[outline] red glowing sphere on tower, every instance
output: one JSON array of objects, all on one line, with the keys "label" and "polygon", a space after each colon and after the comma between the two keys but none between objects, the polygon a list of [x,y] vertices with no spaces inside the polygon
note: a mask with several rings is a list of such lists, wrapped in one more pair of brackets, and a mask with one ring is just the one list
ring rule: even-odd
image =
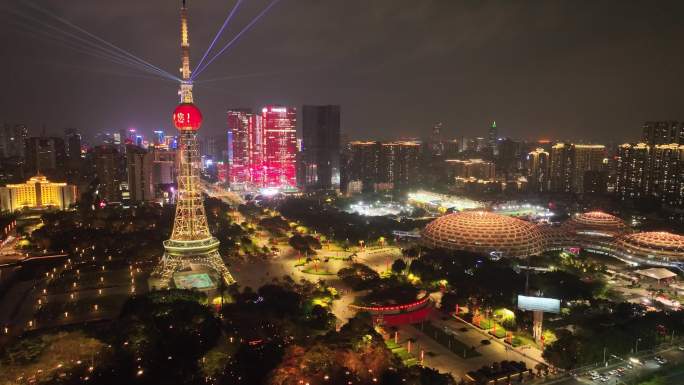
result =
[{"label": "red glowing sphere on tower", "polygon": [[203,118],[200,110],[194,104],[190,103],[182,103],[176,107],[173,113],[173,121],[176,128],[180,130],[190,130],[195,131],[199,129],[201,125]]}]

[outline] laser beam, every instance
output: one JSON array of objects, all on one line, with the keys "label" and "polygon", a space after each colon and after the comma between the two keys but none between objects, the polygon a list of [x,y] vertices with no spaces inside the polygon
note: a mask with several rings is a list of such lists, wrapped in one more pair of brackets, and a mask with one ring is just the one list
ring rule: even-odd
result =
[{"label": "laser beam", "polygon": [[239,7],[244,0],[238,0],[225,20],[223,24],[217,33],[207,49],[199,62],[195,68],[200,68],[206,58],[210,52],[213,48],[216,42],[220,37],[228,24],[233,17]]},{"label": "laser beam", "polygon": [[192,81],[203,72],[207,67],[227,50],[262,17],[274,6],[281,0],[272,0],[267,7],[263,10],[249,23],[229,42],[215,55],[205,64],[200,68],[196,68],[194,73],[191,77]]},{"label": "laser beam", "polygon": [[23,0],[23,3],[64,24],[71,27],[88,36],[96,40],[142,64],[150,67],[158,72],[178,81],[180,81],[180,78],[142,59],[123,49],[76,25],[61,17],[56,15],[49,11],[27,0]]}]

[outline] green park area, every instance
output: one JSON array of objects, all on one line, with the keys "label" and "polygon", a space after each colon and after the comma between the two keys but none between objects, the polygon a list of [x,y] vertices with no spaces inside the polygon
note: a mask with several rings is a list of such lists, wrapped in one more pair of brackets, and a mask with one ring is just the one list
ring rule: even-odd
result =
[{"label": "green park area", "polygon": [[412,355],[408,352],[407,348],[404,347],[396,343],[393,340],[389,339],[384,341],[388,349],[401,360],[404,365],[409,367],[418,364],[418,360]]}]

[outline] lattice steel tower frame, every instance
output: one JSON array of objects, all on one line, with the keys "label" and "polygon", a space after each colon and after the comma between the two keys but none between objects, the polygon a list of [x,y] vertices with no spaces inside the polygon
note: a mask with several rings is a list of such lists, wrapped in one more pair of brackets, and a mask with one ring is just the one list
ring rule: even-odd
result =
[{"label": "lattice steel tower frame", "polygon": [[181,21],[182,79],[179,92],[181,104],[174,111],[174,121],[180,132],[178,151],[179,163],[178,184],[174,224],[170,239],[164,241],[165,252],[159,265],[152,274],[155,288],[165,288],[169,286],[175,272],[191,269],[195,266],[207,268],[215,272],[229,285],[235,282],[220,255],[218,250],[220,242],[209,231],[200,185],[200,157],[197,132],[201,123],[201,113],[193,103],[193,88],[190,71],[188,18],[185,0],[183,0],[181,11]]}]

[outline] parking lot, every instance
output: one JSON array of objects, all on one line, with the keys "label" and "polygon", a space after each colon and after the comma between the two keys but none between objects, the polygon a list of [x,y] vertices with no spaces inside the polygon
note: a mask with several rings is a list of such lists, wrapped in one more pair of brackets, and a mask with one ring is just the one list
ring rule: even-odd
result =
[{"label": "parking lot", "polygon": [[[684,364],[684,346],[679,347],[672,347],[664,349],[656,353],[640,357],[638,359],[627,357],[620,357],[612,356],[607,367],[581,371],[577,373],[573,374],[572,378],[559,379],[546,382],[548,384],[570,385],[589,384],[595,385],[606,384],[616,384],[629,385],[633,384],[638,378],[660,370],[671,368],[678,365]],[[669,383],[676,384],[684,383],[684,370],[680,370],[665,374],[668,376]]]}]

